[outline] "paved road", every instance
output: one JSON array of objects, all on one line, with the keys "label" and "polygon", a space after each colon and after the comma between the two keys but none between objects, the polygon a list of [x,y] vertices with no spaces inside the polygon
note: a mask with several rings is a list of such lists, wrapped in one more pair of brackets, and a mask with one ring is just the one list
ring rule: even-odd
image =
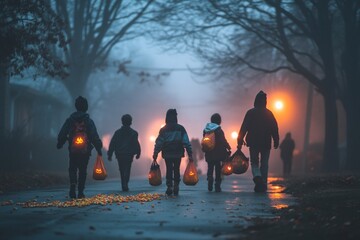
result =
[{"label": "paved road", "polygon": [[[162,197],[162,199],[143,203],[136,202],[116,204],[103,206],[93,205],[81,208],[59,208],[55,207],[39,208],[23,208],[14,204],[9,206],[0,206],[0,239],[49,239],[53,240],[60,239],[161,239],[238,239],[241,235],[241,230],[249,226],[249,219],[255,217],[271,218],[276,217],[272,213],[273,208],[283,207],[294,203],[295,199],[288,195],[279,192],[282,188],[278,186],[271,186],[267,194],[253,193],[253,184],[249,175],[232,175],[224,178],[221,193],[208,192],[206,180],[203,176],[196,186],[186,186],[181,183],[179,196],[175,198]],[[15,203],[27,201],[35,198],[39,201],[54,200],[66,201],[67,188],[61,187],[34,191],[26,191],[0,195],[0,203],[10,199]],[[106,194],[118,193],[123,194],[120,190],[120,182],[116,179],[87,184],[86,195],[91,196],[101,193]],[[130,190],[126,195],[131,195],[143,192],[148,193],[163,193],[165,189],[165,184],[158,187],[153,187],[149,185],[146,179],[131,179]]]}]

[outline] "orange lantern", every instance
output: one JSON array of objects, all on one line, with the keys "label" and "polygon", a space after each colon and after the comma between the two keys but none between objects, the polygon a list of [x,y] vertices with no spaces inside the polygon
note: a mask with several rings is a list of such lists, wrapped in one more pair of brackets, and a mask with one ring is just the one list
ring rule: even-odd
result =
[{"label": "orange lantern", "polygon": [[153,186],[158,186],[162,184],[162,180],[160,168],[159,164],[156,163],[158,162],[153,161],[153,162],[150,169],[148,176],[149,184]]},{"label": "orange lantern", "polygon": [[207,152],[213,150],[215,146],[215,133],[213,132],[207,132],[209,133],[205,133],[205,134],[201,141],[202,150],[205,152]]},{"label": "orange lantern", "polygon": [[231,175],[233,172],[233,167],[231,161],[226,161],[223,163],[222,170],[222,174],[225,175]]},{"label": "orange lantern", "polygon": [[103,180],[107,177],[107,173],[105,168],[102,156],[98,155],[97,156],[96,161],[93,170],[93,179],[98,180]]},{"label": "orange lantern", "polygon": [[76,146],[77,145],[80,145],[84,143],[84,139],[81,137],[77,137],[75,141]]},{"label": "orange lantern", "polygon": [[189,161],[189,162],[184,173],[183,177],[183,181],[185,185],[196,185],[199,180],[196,167],[193,161]]}]

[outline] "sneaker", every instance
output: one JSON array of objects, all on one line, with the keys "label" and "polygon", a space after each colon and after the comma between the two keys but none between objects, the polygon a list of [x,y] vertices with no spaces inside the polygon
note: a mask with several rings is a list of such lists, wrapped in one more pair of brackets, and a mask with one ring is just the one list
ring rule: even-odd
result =
[{"label": "sneaker", "polygon": [[71,199],[76,199],[75,185],[71,185],[70,187],[69,196]]},{"label": "sneaker", "polygon": [[85,196],[83,192],[79,192],[78,195],[78,199],[82,199],[86,197]]},{"label": "sneaker", "polygon": [[171,186],[170,185],[168,188],[167,186],[166,195],[170,196],[171,194],[172,196],[173,190]]},{"label": "sneaker", "polygon": [[256,176],[253,180],[255,184],[254,191],[257,192],[266,192],[266,186],[263,182],[262,178],[260,176]]},{"label": "sneaker", "polygon": [[174,192],[174,196],[178,196],[179,190],[179,185],[176,185],[175,183],[173,191]]},{"label": "sneaker", "polygon": [[209,181],[208,182],[208,190],[209,192],[213,191],[213,183]]}]

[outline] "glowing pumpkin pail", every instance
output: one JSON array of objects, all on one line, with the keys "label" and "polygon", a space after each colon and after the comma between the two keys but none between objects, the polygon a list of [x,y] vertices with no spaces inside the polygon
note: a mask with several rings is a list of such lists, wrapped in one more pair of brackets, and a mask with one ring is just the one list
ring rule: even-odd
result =
[{"label": "glowing pumpkin pail", "polygon": [[97,156],[96,161],[93,170],[93,179],[98,180],[105,180],[107,176],[107,174],[106,169],[105,169],[103,160],[102,156],[98,155]]},{"label": "glowing pumpkin pail", "polygon": [[162,184],[162,180],[160,168],[159,164],[157,162],[153,161],[148,175],[149,184],[153,186],[158,186]]},{"label": "glowing pumpkin pail", "polygon": [[233,173],[238,174],[242,174],[246,172],[248,170],[249,166],[249,158],[246,157],[243,152],[238,150],[230,157],[233,169]]},{"label": "glowing pumpkin pail", "polygon": [[231,175],[233,172],[233,167],[231,161],[226,161],[223,163],[222,170],[222,174],[225,175]]},{"label": "glowing pumpkin pail", "polygon": [[196,185],[199,180],[199,179],[196,167],[194,163],[195,162],[190,161],[189,162],[185,170],[183,177],[183,181],[185,185],[192,185],[190,186]]}]

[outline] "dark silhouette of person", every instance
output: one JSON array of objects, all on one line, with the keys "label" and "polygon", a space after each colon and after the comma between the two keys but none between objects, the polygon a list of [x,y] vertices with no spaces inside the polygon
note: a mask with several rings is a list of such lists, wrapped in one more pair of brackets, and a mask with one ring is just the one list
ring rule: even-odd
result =
[{"label": "dark silhouette of person", "polygon": [[[98,155],[102,156],[102,142],[99,136],[95,125],[93,121],[87,113],[88,105],[86,98],[79,96],[75,101],[75,107],[77,111],[71,114],[69,118],[67,118],[58,135],[57,144],[58,149],[62,148],[66,141],[69,141],[69,170],[70,185],[69,198],[76,198],[76,186],[78,183],[78,198],[85,198],[84,192],[87,173],[87,167],[92,150],[95,146]],[[78,138],[79,138],[79,147],[73,145]],[[77,137],[79,131],[81,135],[81,137]]]},{"label": "dark silhouette of person", "polygon": [[[267,102],[267,95],[262,90],[255,96],[254,108],[248,110],[244,118],[237,141],[239,151],[245,143],[249,148],[252,173],[255,185],[254,192],[266,192],[267,188],[268,166],[272,138],[274,142],[274,148],[277,149],[279,145],[279,141],[278,124],[272,112],[266,108]],[[243,140],[246,135],[246,141]]]},{"label": "dark silhouette of person", "polygon": [[280,147],[279,145],[281,151],[280,156],[283,162],[283,176],[286,177],[290,176],[291,172],[293,155],[293,152],[295,148],[295,141],[291,138],[291,134],[289,131],[285,136],[284,140],[281,142]]},{"label": "dark silhouette of person", "polygon": [[[204,157],[204,156],[203,152],[201,148],[200,140],[196,138],[192,138],[190,142],[192,147],[193,157],[194,163],[197,168],[198,164],[198,161],[202,160]],[[200,171],[199,169],[198,171]]]},{"label": "dark silhouette of person", "polygon": [[208,165],[207,175],[208,185],[208,191],[213,191],[214,178],[213,176],[215,167],[215,192],[221,192],[221,172],[222,162],[226,160],[231,153],[231,148],[225,137],[224,133],[220,126],[221,122],[221,118],[220,114],[216,113],[211,116],[211,122],[207,123],[203,131],[203,137],[207,133],[214,132],[215,136],[215,144],[213,149],[205,152],[205,159]]},{"label": "dark silhouette of person", "polygon": [[185,129],[182,125],[178,124],[177,115],[176,109],[169,109],[166,114],[165,126],[160,129],[159,134],[155,142],[154,150],[153,155],[153,160],[155,163],[160,151],[162,152],[162,156],[165,160],[166,166],[166,183],[167,187],[166,194],[169,196],[173,194],[177,196],[179,192],[180,174],[180,168],[181,158],[184,157],[184,148],[186,149],[189,159],[189,161],[193,161],[192,154],[192,150],[188,135]]},{"label": "dark silhouette of person", "polygon": [[112,161],[112,156],[114,152],[118,162],[121,180],[122,190],[125,191],[129,191],[128,183],[129,183],[132,162],[135,154],[136,155],[136,159],[140,159],[141,149],[138,139],[138,134],[135,130],[130,127],[132,123],[132,117],[128,114],[124,114],[121,119],[123,125],[120,129],[116,130],[111,140],[109,145],[109,149],[107,153],[109,161]]}]

